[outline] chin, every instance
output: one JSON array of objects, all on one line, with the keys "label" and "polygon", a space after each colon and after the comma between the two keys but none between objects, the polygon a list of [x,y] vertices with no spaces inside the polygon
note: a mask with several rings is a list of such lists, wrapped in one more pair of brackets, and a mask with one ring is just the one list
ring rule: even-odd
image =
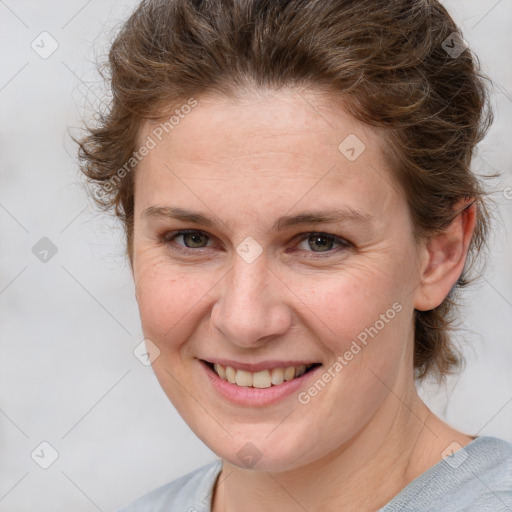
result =
[{"label": "chin", "polygon": [[[219,443],[219,439],[210,435],[200,436],[207,446],[221,458],[229,463],[242,469],[270,472],[283,472],[303,466],[315,461],[323,455],[318,452],[318,445],[305,443],[304,436],[291,436],[287,434],[284,424],[280,427],[283,431],[278,434],[274,432],[269,435],[269,425],[262,425],[260,431],[254,426],[249,432],[239,435],[233,435],[227,442]],[[242,431],[248,430],[245,425]]]}]

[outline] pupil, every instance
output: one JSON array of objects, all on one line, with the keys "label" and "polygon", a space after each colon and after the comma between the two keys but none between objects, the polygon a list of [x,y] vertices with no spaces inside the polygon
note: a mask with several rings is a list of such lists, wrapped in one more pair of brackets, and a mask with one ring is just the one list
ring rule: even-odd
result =
[{"label": "pupil", "polygon": [[[196,247],[201,245],[201,240],[202,234],[192,233],[187,233],[189,234],[185,234],[184,238],[185,244],[189,247]],[[187,240],[189,240],[192,239],[192,245],[189,244]]]},{"label": "pupil", "polygon": [[[325,247],[328,246],[332,243],[332,240],[328,239],[328,237],[322,236],[316,236],[314,237],[313,238],[314,244],[316,244],[318,249],[319,247],[320,251],[322,251],[329,250]],[[323,244],[318,242],[321,241],[327,241],[327,242]],[[314,248],[313,245],[312,248]]]}]

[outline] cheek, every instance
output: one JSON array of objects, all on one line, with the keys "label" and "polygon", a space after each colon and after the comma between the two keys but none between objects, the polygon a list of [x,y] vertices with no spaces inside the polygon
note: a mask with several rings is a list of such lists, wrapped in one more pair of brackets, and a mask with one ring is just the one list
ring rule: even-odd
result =
[{"label": "cheek", "polygon": [[213,285],[206,276],[179,271],[165,263],[160,256],[141,255],[135,259],[134,270],[134,275],[138,306],[144,335],[162,348],[163,343],[169,348],[174,345],[173,340],[182,340],[186,339],[194,321],[201,309],[202,300],[206,302],[206,298]]},{"label": "cheek", "polygon": [[[368,261],[357,266],[339,270],[335,273],[328,273],[299,278],[290,275],[287,285],[292,291],[299,311],[302,311],[302,323],[313,328],[317,337],[336,354],[341,354],[348,350],[352,342],[367,328],[378,322],[378,327],[382,327],[381,315],[385,315],[387,320],[391,317],[395,317],[396,312],[392,307],[394,303],[403,301],[402,294],[403,283],[394,268],[387,264],[386,258],[382,256],[374,262]],[[393,322],[386,322],[386,330],[389,331],[389,325]]]}]

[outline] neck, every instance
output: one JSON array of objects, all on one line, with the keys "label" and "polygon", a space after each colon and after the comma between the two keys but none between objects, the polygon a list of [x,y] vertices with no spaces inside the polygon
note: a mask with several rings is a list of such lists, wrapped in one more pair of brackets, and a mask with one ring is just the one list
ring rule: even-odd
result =
[{"label": "neck", "polygon": [[241,469],[227,461],[223,462],[222,472],[217,481],[213,499],[213,512],[230,512],[240,510],[255,512],[264,509],[268,512],[295,512],[299,510],[330,512],[360,512],[364,510],[377,510],[385,505],[408,484],[422,473],[442,459],[441,453],[454,439],[464,445],[471,441],[470,437],[454,430],[433,415],[419,397],[414,384],[400,397],[393,392],[389,393],[384,404],[363,429],[336,450],[320,460],[285,472],[265,472]]}]

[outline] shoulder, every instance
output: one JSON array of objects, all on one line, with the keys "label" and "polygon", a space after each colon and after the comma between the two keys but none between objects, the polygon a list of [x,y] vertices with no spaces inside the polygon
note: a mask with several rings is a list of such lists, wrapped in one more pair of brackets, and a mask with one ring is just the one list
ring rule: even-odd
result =
[{"label": "shoulder", "polygon": [[210,464],[201,467],[145,495],[118,512],[210,512],[211,495],[216,480],[222,468],[222,461],[218,460]]},{"label": "shoulder", "polygon": [[438,463],[417,478],[398,494],[381,512],[394,512],[400,510],[408,510],[418,512],[432,512],[440,510],[448,512],[503,512],[512,510],[512,443],[495,437],[486,436],[478,438]]},{"label": "shoulder", "polygon": [[512,443],[493,437],[483,437],[476,439],[474,443],[480,439],[480,443],[474,446],[475,452],[469,452],[468,457],[473,456],[474,462],[472,468],[472,478],[468,478],[465,488],[469,493],[471,487],[475,496],[473,511],[482,510],[508,511],[512,510]]}]

